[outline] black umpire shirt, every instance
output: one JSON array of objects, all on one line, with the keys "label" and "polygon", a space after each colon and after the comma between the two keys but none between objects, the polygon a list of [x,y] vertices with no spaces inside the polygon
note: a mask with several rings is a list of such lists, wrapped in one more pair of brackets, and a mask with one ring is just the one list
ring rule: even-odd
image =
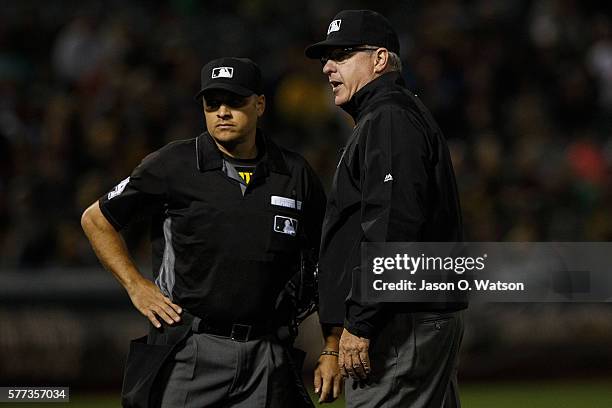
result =
[{"label": "black umpire shirt", "polygon": [[416,96],[407,89],[399,73],[390,72],[370,82],[357,92],[350,101],[341,107],[354,117],[356,125],[339,161],[328,199],[321,244],[319,271],[319,312],[321,323],[347,327],[350,332],[361,337],[371,338],[389,313],[399,310],[407,311],[464,308],[462,304],[385,304],[363,303],[351,290],[352,284],[359,280],[362,242],[456,242],[462,240],[462,225],[459,201],[450,155],[442,133],[429,112]]},{"label": "black umpire shirt", "polygon": [[224,159],[210,135],[205,133],[194,139],[173,142],[146,157],[130,176],[99,200],[101,210],[110,223],[119,231],[136,218],[151,217],[152,227],[153,277],[163,293],[185,309],[213,324],[237,323],[263,326],[274,318],[274,306],[280,292],[299,267],[300,249],[319,248],[325,196],[319,181],[308,164],[300,155],[280,148],[258,130],[257,143],[260,158],[248,183],[236,171],[235,165]]}]

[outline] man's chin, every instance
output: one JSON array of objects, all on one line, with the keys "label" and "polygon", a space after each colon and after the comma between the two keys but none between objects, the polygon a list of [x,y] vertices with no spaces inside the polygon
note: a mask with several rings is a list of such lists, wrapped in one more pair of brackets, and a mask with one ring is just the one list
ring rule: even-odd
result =
[{"label": "man's chin", "polygon": [[231,149],[240,144],[245,139],[238,134],[234,132],[222,131],[221,132],[217,131],[212,135],[216,142],[222,145],[227,148]]},{"label": "man's chin", "polygon": [[230,142],[235,139],[240,139],[239,131],[238,133],[234,128],[229,128],[227,129],[215,129],[213,133],[210,134],[215,138],[215,139],[219,141]]},{"label": "man's chin", "polygon": [[334,102],[336,106],[340,106],[348,102],[347,98],[342,96],[335,96],[334,101]]}]

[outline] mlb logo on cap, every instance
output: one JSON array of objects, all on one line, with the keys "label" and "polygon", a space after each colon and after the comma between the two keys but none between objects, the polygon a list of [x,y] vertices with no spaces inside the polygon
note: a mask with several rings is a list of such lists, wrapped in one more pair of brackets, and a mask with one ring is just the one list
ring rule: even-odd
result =
[{"label": "mlb logo on cap", "polygon": [[213,69],[211,78],[215,79],[216,78],[231,78],[233,77],[234,69],[233,67],[219,67]]},{"label": "mlb logo on cap", "polygon": [[328,28],[327,34],[329,35],[331,32],[335,32],[340,30],[341,22],[343,21],[340,19],[336,19],[338,20],[333,20],[330,24]]}]

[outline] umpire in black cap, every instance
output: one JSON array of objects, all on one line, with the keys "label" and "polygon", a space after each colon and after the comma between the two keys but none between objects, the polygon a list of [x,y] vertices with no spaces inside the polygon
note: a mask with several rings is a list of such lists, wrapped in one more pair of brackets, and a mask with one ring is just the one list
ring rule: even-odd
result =
[{"label": "umpire in black cap", "polygon": [[353,116],[355,126],[341,155],[329,194],[322,236],[319,267],[319,314],[326,338],[326,350],[336,347],[338,356],[328,352],[321,355],[315,374],[315,389],[322,394],[336,393],[334,363],[346,378],[347,407],[400,407],[423,408],[459,407],[456,380],[457,358],[463,332],[462,310],[467,306],[464,302],[442,303],[386,303],[364,300],[359,293],[366,271],[361,271],[361,244],[369,242],[462,241],[462,221],[454,173],[445,138],[427,108],[406,86],[401,74],[400,46],[397,34],[387,19],[378,13],[368,10],[345,10],[334,16],[327,28],[327,38],[305,49],[306,57],[320,60],[333,94],[335,104]]},{"label": "umpire in black cap", "polygon": [[[125,370],[122,398],[123,407],[208,407],[261,408],[312,407],[312,402],[303,387],[300,366],[304,355],[292,347],[298,323],[315,309],[314,266],[317,260],[325,198],[320,182],[306,161],[299,155],[279,147],[256,126],[265,109],[261,71],[253,61],[243,58],[219,58],[205,65],[201,73],[201,88],[195,97],[202,107],[207,130],[195,138],[172,142],[147,156],[133,172],[83,213],[82,225],[101,262],[124,286],[135,307],[151,324],[149,335],[132,342]],[[144,277],[133,262],[118,232],[136,219],[145,217],[151,224],[153,259],[152,281]]]}]

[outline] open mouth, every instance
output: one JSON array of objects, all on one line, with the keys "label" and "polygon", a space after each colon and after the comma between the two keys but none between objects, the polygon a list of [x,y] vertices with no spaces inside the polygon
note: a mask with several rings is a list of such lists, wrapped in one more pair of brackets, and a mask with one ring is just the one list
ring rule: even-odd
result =
[{"label": "open mouth", "polygon": [[333,90],[334,90],[343,83],[339,82],[340,81],[330,81],[330,85],[331,85]]}]

